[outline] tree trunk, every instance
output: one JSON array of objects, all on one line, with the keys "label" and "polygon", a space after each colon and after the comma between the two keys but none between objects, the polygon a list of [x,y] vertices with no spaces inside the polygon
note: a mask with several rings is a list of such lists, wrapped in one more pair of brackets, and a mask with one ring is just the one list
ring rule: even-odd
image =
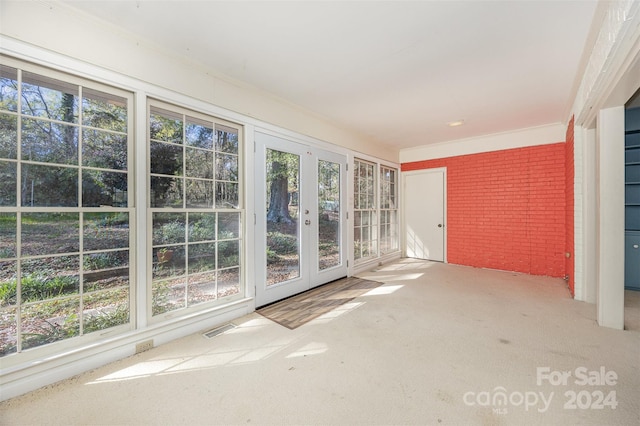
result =
[{"label": "tree trunk", "polygon": [[267,221],[277,223],[283,223],[290,224],[294,222],[290,215],[288,207],[289,202],[288,189],[288,179],[286,171],[286,166],[275,160],[272,164],[273,176],[270,183],[270,191],[269,206],[267,214]]}]

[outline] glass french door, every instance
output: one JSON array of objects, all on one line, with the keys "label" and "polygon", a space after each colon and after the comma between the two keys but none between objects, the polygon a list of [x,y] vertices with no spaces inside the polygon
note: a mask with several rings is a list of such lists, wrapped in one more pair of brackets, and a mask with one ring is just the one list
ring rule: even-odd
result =
[{"label": "glass french door", "polygon": [[346,258],[346,181],[345,177],[346,157],[340,154],[311,147],[271,135],[256,132],[256,179],[255,183],[256,229],[256,306],[262,306],[304,291],[347,275]]}]

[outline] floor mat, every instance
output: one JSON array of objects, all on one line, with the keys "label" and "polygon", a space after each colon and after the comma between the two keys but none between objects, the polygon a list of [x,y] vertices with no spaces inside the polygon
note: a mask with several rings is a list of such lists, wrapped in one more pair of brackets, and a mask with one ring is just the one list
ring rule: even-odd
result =
[{"label": "floor mat", "polygon": [[259,309],[256,312],[269,319],[292,330],[298,327],[371,290],[378,287],[384,283],[353,277],[348,277],[329,283]]}]

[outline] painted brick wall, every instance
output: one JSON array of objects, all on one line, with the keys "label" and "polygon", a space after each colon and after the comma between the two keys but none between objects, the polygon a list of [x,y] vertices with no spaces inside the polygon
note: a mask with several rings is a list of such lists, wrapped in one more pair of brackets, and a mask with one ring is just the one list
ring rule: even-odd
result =
[{"label": "painted brick wall", "polygon": [[575,279],[574,275],[575,267],[574,238],[574,180],[575,176],[574,157],[574,117],[572,117],[567,128],[565,148],[565,179],[566,177],[565,188],[566,207],[565,216],[566,233],[565,244],[565,252],[569,254],[565,259],[565,272],[568,277],[568,286],[572,295],[575,296]]},{"label": "painted brick wall", "polygon": [[451,263],[558,277],[565,275],[566,213],[565,143],[552,144],[407,163],[402,163],[402,171],[407,171],[447,166],[447,259]]}]

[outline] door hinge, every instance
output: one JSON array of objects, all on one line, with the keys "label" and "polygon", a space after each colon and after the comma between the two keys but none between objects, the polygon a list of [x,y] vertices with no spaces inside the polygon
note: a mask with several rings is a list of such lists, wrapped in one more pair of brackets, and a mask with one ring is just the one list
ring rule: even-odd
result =
[{"label": "door hinge", "polygon": [[256,151],[256,143],[254,140],[254,154]]},{"label": "door hinge", "polygon": [[254,225],[258,224],[257,223],[257,216],[254,212]]},{"label": "door hinge", "polygon": [[348,221],[349,217],[349,212],[346,212],[346,218]]},{"label": "door hinge", "polygon": [[349,267],[349,260],[346,261],[346,266]]},{"label": "door hinge", "polygon": [[349,169],[349,164],[345,164],[346,168],[347,173]]}]

